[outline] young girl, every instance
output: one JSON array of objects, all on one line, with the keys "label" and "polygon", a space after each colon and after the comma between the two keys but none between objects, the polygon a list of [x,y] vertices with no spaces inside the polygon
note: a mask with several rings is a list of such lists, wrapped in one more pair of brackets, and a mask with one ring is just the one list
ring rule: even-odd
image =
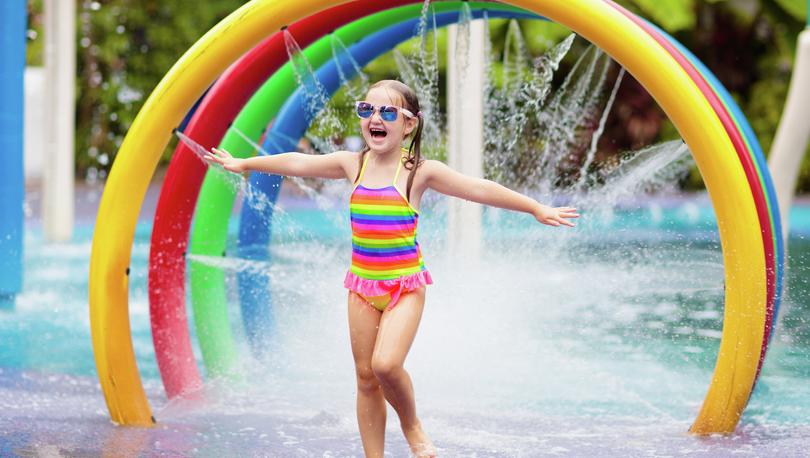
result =
[{"label": "young girl", "polygon": [[[356,112],[360,119],[360,127],[367,146],[360,152],[341,151],[322,155],[287,153],[236,160],[227,152],[214,149],[205,158],[233,172],[256,171],[291,176],[302,176],[352,180],[354,186],[350,199],[352,238],[352,261],[344,282],[348,291],[348,320],[357,381],[357,420],[366,457],[383,457],[387,399],[398,414],[402,430],[412,452],[419,457],[436,456],[436,451],[417,417],[412,382],[403,365],[416,333],[425,300],[425,286],[432,283],[415,236],[421,198],[427,189],[475,202],[532,214],[539,222],[554,226],[575,226],[565,218],[578,218],[574,207],[552,208],[491,181],[462,175],[440,162],[421,159],[420,142],[424,121],[416,95],[408,86],[396,80],[382,80],[371,86],[364,101],[357,102]],[[402,146],[403,140],[413,134],[407,151]]]}]

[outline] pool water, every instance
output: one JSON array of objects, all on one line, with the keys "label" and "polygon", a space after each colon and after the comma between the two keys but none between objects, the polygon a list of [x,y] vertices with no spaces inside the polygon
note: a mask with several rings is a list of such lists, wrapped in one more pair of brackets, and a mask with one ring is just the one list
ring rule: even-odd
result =
[{"label": "pool water", "polygon": [[[705,196],[676,196],[614,211],[611,217],[589,220],[586,211],[576,229],[549,228],[525,215],[491,209],[484,213],[484,237],[480,259],[446,252],[443,199],[428,202],[420,218],[419,239],[435,284],[429,287],[422,323],[405,365],[414,382],[420,419],[443,456],[805,456],[810,439],[810,305],[807,280],[810,261],[810,206],[800,205],[791,215],[787,285],[778,324],[759,382],[735,435],[699,438],[686,433],[706,394],[717,355],[723,315],[723,264],[711,208]],[[79,222],[72,243],[46,244],[36,223],[29,225],[25,241],[25,285],[15,308],[0,311],[0,456],[363,456],[354,413],[355,387],[346,316],[346,293],[341,284],[350,256],[348,221],[340,201],[325,210],[290,198],[282,201],[271,248],[274,263],[261,266],[272,284],[267,296],[274,317],[267,335],[272,350],[260,360],[253,359],[240,323],[235,273],[246,264],[233,258],[222,264],[229,273],[231,326],[238,339],[242,376],[237,380],[207,380],[204,401],[167,401],[156,366],[150,333],[146,281],[151,217],[138,225],[131,258],[130,311],[133,342],[139,369],[158,424],[153,428],[116,427],[111,423],[96,376],[90,341],[87,288],[92,222]],[[389,406],[386,456],[408,455],[395,412]]]}]

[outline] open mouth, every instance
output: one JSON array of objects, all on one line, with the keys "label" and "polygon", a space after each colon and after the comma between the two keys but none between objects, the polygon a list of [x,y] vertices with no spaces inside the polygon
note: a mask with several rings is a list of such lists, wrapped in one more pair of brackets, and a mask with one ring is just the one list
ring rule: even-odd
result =
[{"label": "open mouth", "polygon": [[383,129],[379,128],[370,128],[369,130],[372,137],[373,138],[378,138],[376,139],[384,138],[387,136],[387,132]]}]

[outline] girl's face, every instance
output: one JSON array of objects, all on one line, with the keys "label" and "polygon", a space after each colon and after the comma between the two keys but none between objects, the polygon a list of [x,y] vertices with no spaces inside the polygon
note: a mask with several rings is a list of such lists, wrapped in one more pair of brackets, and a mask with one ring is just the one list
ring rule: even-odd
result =
[{"label": "girl's face", "polygon": [[416,117],[410,118],[400,110],[395,121],[384,121],[380,116],[379,109],[381,105],[403,107],[402,98],[396,91],[381,86],[370,90],[366,96],[365,101],[375,106],[373,114],[367,118],[360,118],[361,131],[366,143],[372,151],[384,153],[400,149],[403,139],[413,131],[419,122]]}]

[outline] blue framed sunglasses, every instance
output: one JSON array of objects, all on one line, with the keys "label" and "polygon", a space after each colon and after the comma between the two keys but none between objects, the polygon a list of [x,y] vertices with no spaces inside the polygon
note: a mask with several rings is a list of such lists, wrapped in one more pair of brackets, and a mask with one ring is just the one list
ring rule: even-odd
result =
[{"label": "blue framed sunglasses", "polygon": [[410,111],[401,107],[384,105],[376,106],[364,101],[356,101],[356,113],[358,117],[366,119],[371,117],[376,110],[378,110],[382,120],[388,122],[392,122],[396,120],[400,111],[406,116],[412,118],[416,116]]}]

